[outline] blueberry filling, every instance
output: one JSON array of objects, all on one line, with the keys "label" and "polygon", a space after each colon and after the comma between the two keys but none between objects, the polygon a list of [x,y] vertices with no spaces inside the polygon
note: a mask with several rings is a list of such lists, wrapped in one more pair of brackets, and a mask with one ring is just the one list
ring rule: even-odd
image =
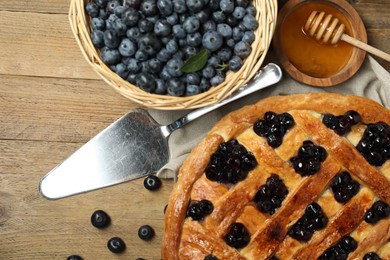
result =
[{"label": "blueberry filling", "polygon": [[356,111],[350,110],[351,111],[347,111],[344,115],[337,116],[330,114],[324,114],[323,117],[322,122],[329,128],[335,131],[337,134],[342,136],[350,131],[352,126],[357,124],[361,121],[361,117],[360,116]]},{"label": "blueberry filling", "polygon": [[377,254],[374,252],[370,252],[366,254],[365,254],[363,258],[363,260],[381,260],[381,257]]},{"label": "blueberry filling", "polygon": [[331,183],[331,188],[334,194],[335,200],[341,203],[345,203],[349,201],[353,196],[357,194],[360,188],[360,184],[356,181],[352,179],[352,178],[348,172],[341,172],[334,177]]},{"label": "blueberry filling", "polygon": [[319,260],[328,260],[332,259],[339,260],[343,260],[347,259],[349,253],[353,252],[357,247],[357,243],[351,236],[347,235],[342,238],[341,239],[337,244],[330,248],[325,251],[319,258]]},{"label": "blueberry filling", "polygon": [[187,216],[191,217],[194,220],[201,220],[206,216],[210,214],[213,210],[213,205],[210,201],[206,200],[202,200],[197,202],[195,201],[191,201],[187,210]]},{"label": "blueberry filling", "polygon": [[215,181],[223,183],[229,183],[234,184],[246,178],[248,172],[254,168],[257,164],[256,160],[252,153],[247,151],[245,147],[239,143],[236,139],[229,140],[231,141],[221,143],[218,148],[216,152],[212,155],[209,163],[205,170],[206,176],[209,180]]},{"label": "blueberry filling", "polygon": [[250,236],[245,226],[241,223],[236,223],[232,224],[229,231],[224,237],[225,242],[230,246],[239,249],[244,247],[248,244],[250,240]]},{"label": "blueberry filling", "polygon": [[323,147],[315,145],[312,141],[306,140],[299,149],[297,155],[294,157],[290,158],[290,162],[293,164],[294,170],[302,176],[308,176],[312,175],[316,173],[320,170],[321,163],[325,160],[327,156],[327,152]]},{"label": "blueberry filling", "polygon": [[217,257],[210,254],[210,255],[205,256],[204,259],[205,260],[218,260],[218,258]]},{"label": "blueberry filling", "polygon": [[150,240],[154,237],[155,233],[154,229],[150,226],[148,225],[144,225],[140,227],[138,231],[138,237],[143,240],[145,241],[149,241]]},{"label": "blueberry filling", "polygon": [[269,111],[264,114],[264,118],[259,120],[254,123],[253,129],[256,134],[262,137],[266,137],[267,142],[271,147],[276,148],[282,144],[283,138],[289,128],[290,129],[295,123],[293,117],[287,113],[277,114],[271,111]]},{"label": "blueberry filling", "polygon": [[279,178],[279,176],[275,174],[271,174],[271,176],[267,179],[265,184],[259,187],[259,189],[254,198],[254,202],[256,203],[256,206],[261,212],[265,213],[274,214],[281,205],[288,193],[288,189],[283,182],[283,180]]},{"label": "blueberry filling", "polygon": [[304,215],[289,229],[288,233],[291,237],[299,241],[309,241],[315,231],[322,229],[327,225],[328,220],[327,216],[323,213],[322,209],[319,204],[313,202],[307,206]]},{"label": "blueberry filling", "polygon": [[370,164],[375,166],[379,166],[383,165],[386,161],[390,159],[390,126],[383,122],[375,124],[369,124],[364,132],[362,139],[359,142],[356,147],[357,149],[365,158]]},{"label": "blueberry filling", "polygon": [[379,200],[375,202],[371,207],[365,214],[364,219],[367,223],[374,224],[387,217],[390,215],[390,207],[388,204],[381,200]]}]

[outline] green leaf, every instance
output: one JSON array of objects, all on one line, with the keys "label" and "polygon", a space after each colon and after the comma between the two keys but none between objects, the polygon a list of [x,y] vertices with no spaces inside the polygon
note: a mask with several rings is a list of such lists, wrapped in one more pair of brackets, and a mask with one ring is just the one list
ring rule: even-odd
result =
[{"label": "green leaf", "polygon": [[208,60],[208,51],[205,49],[200,50],[197,54],[189,58],[183,65],[180,69],[182,72],[189,73],[196,72],[202,69],[206,64]]}]

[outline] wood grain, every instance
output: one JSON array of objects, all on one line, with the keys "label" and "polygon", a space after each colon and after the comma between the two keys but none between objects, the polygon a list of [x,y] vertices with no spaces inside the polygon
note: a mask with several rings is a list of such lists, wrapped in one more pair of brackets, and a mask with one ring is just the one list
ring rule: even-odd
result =
[{"label": "wood grain", "polygon": [[[160,249],[163,221],[163,211],[173,184],[170,180],[164,181],[162,189],[156,192],[149,192],[143,188],[142,179],[73,197],[55,201],[46,200],[38,193],[38,183],[44,175],[83,144],[116,119],[137,106],[117,93],[97,76],[84,59],[72,35],[67,16],[70,1],[56,0],[22,0],[18,1],[0,0],[0,219],[0,260],[64,259],[71,254],[79,254],[86,259],[135,259],[140,256],[146,259],[160,259]],[[390,52],[390,2],[379,0],[355,0],[349,2],[356,8],[366,27],[370,44],[386,52]],[[95,209],[105,209],[111,216],[114,223],[106,230],[96,230],[89,222],[90,216]],[[121,255],[113,255],[106,247],[107,240],[113,236],[121,236],[127,244],[127,251]],[[137,228],[143,224],[151,224],[156,230],[156,237],[150,242],[141,241],[137,236]],[[390,64],[377,59],[389,71]]]}]

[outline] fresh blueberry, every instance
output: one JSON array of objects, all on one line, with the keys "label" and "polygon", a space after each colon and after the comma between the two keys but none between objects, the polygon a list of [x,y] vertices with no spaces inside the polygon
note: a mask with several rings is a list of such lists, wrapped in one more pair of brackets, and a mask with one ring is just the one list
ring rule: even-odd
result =
[{"label": "fresh blueberry", "polygon": [[235,7],[234,0],[221,0],[220,3],[220,10],[221,8],[222,12],[227,13],[231,13],[233,12]]},{"label": "fresh blueberry", "polygon": [[232,27],[236,27],[238,24],[239,26],[239,24],[241,20],[240,20],[236,18],[231,14],[227,16],[225,22],[227,24],[231,26]]},{"label": "fresh blueberry", "polygon": [[209,0],[208,7],[213,11],[215,11],[219,9],[219,4],[220,0]]},{"label": "fresh blueberry", "polygon": [[228,47],[222,47],[218,50],[217,54],[218,58],[224,63],[227,63],[231,58],[233,53],[231,49]]},{"label": "fresh blueberry", "polygon": [[128,9],[125,6],[121,5],[117,6],[116,6],[114,10],[114,14],[118,16],[119,18],[123,18],[122,17],[126,11]]},{"label": "fresh blueberry", "polygon": [[118,36],[122,36],[126,34],[127,30],[127,27],[122,20],[118,19],[114,20],[112,29],[115,30],[118,35]]},{"label": "fresh blueberry", "polygon": [[242,36],[242,41],[248,43],[248,44],[252,44],[253,43],[255,39],[255,35],[253,31],[245,31],[243,37]]},{"label": "fresh blueberry", "polygon": [[160,179],[155,175],[148,175],[144,180],[144,187],[147,189],[152,191],[157,190],[161,187],[162,183]]},{"label": "fresh blueberry", "polygon": [[202,71],[202,77],[207,78],[205,79],[210,79],[215,75],[215,71],[214,67],[210,66],[211,65],[207,65],[202,69],[201,73]]},{"label": "fresh blueberry", "polygon": [[246,8],[247,15],[248,14],[249,14],[253,16],[256,16],[256,10],[255,6],[251,3],[250,2]]},{"label": "fresh blueberry", "polygon": [[199,19],[198,19],[194,16],[190,16],[184,21],[183,26],[184,30],[188,33],[193,33],[197,31],[200,27],[200,24]]},{"label": "fresh blueberry", "polygon": [[202,42],[203,47],[211,51],[215,51],[219,49],[222,45],[223,43],[223,39],[222,35],[215,31],[212,31],[204,33],[203,37]]},{"label": "fresh blueberry", "polygon": [[175,38],[182,39],[186,37],[186,32],[183,27],[183,25],[179,24],[175,24],[174,26],[173,24],[172,31]]},{"label": "fresh blueberry", "polygon": [[244,17],[246,13],[246,9],[245,8],[240,6],[236,6],[233,12],[233,16],[238,19],[243,19],[243,17]]},{"label": "fresh blueberry", "polygon": [[140,71],[141,69],[141,62],[138,60],[134,58],[130,58],[132,59],[129,59],[127,67],[129,71],[129,72],[134,73],[136,73]]},{"label": "fresh blueberry", "polygon": [[187,0],[186,3],[188,10],[192,13],[197,13],[201,11],[204,7],[205,5],[205,1],[203,0]]},{"label": "fresh blueberry", "polygon": [[166,81],[172,78],[172,77],[169,73],[166,66],[164,66],[160,72],[159,74],[159,78],[165,81]]},{"label": "fresh blueberry", "polygon": [[91,40],[95,47],[98,48],[102,48],[104,45],[104,32],[103,32],[99,30],[95,30],[91,32]]},{"label": "fresh blueberry", "polygon": [[153,16],[157,14],[158,12],[158,10],[156,0],[142,0],[140,6],[140,11],[147,16]]},{"label": "fresh blueberry", "polygon": [[203,32],[212,31],[216,31],[217,27],[215,22],[213,20],[209,20],[204,23],[202,25]]},{"label": "fresh blueberry", "polygon": [[251,0],[236,0],[236,6],[244,7],[245,8],[249,5],[250,1]]},{"label": "fresh blueberry", "polygon": [[143,90],[147,92],[152,93],[155,89],[156,85],[155,78],[152,74],[143,72],[142,72],[138,74],[136,78],[136,85]]},{"label": "fresh blueberry", "polygon": [[169,53],[173,54],[177,52],[179,48],[177,41],[173,39],[172,39],[168,41],[166,45],[166,48]]},{"label": "fresh blueberry", "polygon": [[66,260],[83,260],[83,258],[81,256],[77,255],[71,255],[67,257]]},{"label": "fresh blueberry", "polygon": [[120,38],[118,34],[115,30],[113,30],[109,29],[111,30],[106,30],[104,33],[104,44],[109,48],[110,48],[114,49],[118,47],[120,43]]},{"label": "fresh blueberry", "polygon": [[184,54],[185,59],[189,59],[188,58],[193,56],[197,54],[198,53],[198,49],[196,47],[190,46],[186,46],[182,48],[182,50]]},{"label": "fresh blueberry", "polygon": [[95,4],[96,4],[101,8],[105,8],[108,2],[108,0],[94,0]]},{"label": "fresh blueberry", "polygon": [[107,243],[107,246],[109,250],[113,253],[121,253],[126,249],[126,245],[124,241],[120,238],[118,237],[114,237],[110,239],[109,239]]},{"label": "fresh blueberry", "polygon": [[154,28],[154,33],[158,36],[163,36],[161,37],[167,36],[171,33],[171,29],[172,29],[170,24],[164,19],[160,19],[155,23]]},{"label": "fresh blueberry", "polygon": [[131,27],[137,25],[138,22],[140,18],[139,12],[133,8],[128,8],[122,16],[122,18],[121,18],[125,25]]},{"label": "fresh blueberry", "polygon": [[110,13],[114,13],[115,8],[120,5],[121,5],[120,1],[118,0],[111,0],[109,1],[108,2],[106,7],[107,9]]},{"label": "fresh blueberry", "polygon": [[167,62],[166,66],[169,73],[172,77],[179,77],[184,73],[180,70],[184,62],[180,59],[176,58],[172,58]]},{"label": "fresh blueberry", "polygon": [[161,16],[166,17],[172,14],[173,12],[173,5],[172,0],[157,0],[157,7]]},{"label": "fresh blueberry", "polygon": [[138,74],[139,73],[131,73],[131,71],[126,79],[128,82],[134,85],[136,85],[136,78]]},{"label": "fresh blueberry", "polygon": [[243,19],[243,21],[242,21],[244,26],[249,30],[253,30],[257,29],[258,25],[258,22],[254,16],[250,14],[246,14]]},{"label": "fresh blueberry", "polygon": [[226,46],[233,50],[236,43],[236,42],[232,37],[230,40],[229,38],[226,42]]},{"label": "fresh blueberry", "polygon": [[137,60],[142,61],[146,61],[149,57],[146,51],[141,49],[138,49],[135,54],[134,56]]},{"label": "fresh blueberry", "polygon": [[199,85],[202,92],[204,92],[210,89],[211,85],[210,82],[211,81],[207,79],[203,77],[202,76],[201,81]]},{"label": "fresh blueberry", "polygon": [[195,85],[192,84],[188,85],[187,84],[186,91],[186,96],[191,96],[201,93],[201,89],[200,89],[199,85]]},{"label": "fresh blueberry", "polygon": [[105,211],[101,210],[96,210],[91,216],[91,223],[94,227],[99,228],[104,228],[108,226],[110,224],[111,220],[109,216]]},{"label": "fresh blueberry", "polygon": [[249,56],[252,50],[251,46],[248,43],[241,41],[239,42],[238,42],[234,48],[234,52],[236,56],[238,56],[242,59],[244,59]]},{"label": "fresh blueberry", "polygon": [[137,42],[141,35],[141,33],[138,27],[132,27],[128,29],[126,33],[126,36],[134,42]]},{"label": "fresh blueberry", "polygon": [[230,60],[228,64],[229,68],[229,70],[236,72],[237,71],[242,68],[243,62],[241,58],[237,56],[233,56]]},{"label": "fresh blueberry", "polygon": [[121,61],[121,56],[118,50],[117,49],[113,49],[105,48],[102,51],[102,58],[103,62],[107,65],[114,65]]},{"label": "fresh blueberry", "polygon": [[186,76],[186,80],[187,84],[192,85],[199,85],[200,83],[200,78],[199,74],[195,73],[187,73]]},{"label": "fresh blueberry", "polygon": [[163,64],[161,61],[156,58],[153,58],[148,61],[148,65],[151,72],[155,73],[159,73],[162,70]]},{"label": "fresh blueberry", "polygon": [[215,68],[217,68],[221,63],[221,62],[220,58],[216,55],[213,55],[208,59],[207,64],[208,64],[214,67]]},{"label": "fresh blueberry", "polygon": [[122,63],[119,63],[113,66],[112,70],[121,77],[125,79],[126,79],[129,73],[130,72],[125,63],[121,62]]},{"label": "fresh blueberry", "polygon": [[191,33],[187,34],[186,41],[187,45],[190,46],[195,47],[199,46],[202,42],[202,34],[201,36],[200,32],[194,32],[196,33]]},{"label": "fresh blueberry", "polygon": [[156,87],[154,93],[163,95],[166,94],[167,90],[167,86],[165,84],[164,80],[160,79],[156,79]]},{"label": "fresh blueberry", "polygon": [[139,228],[138,233],[139,238],[145,241],[149,241],[150,240],[155,236],[155,232],[153,228],[149,225],[144,225]]},{"label": "fresh blueberry", "polygon": [[222,83],[225,79],[226,78],[222,75],[224,74],[219,73],[218,72],[215,76],[210,79],[210,83],[212,86],[216,86]]},{"label": "fresh blueberry", "polygon": [[157,54],[156,58],[163,62],[167,62],[172,56],[172,55],[166,48],[162,48]]},{"label": "fresh blueberry", "polygon": [[109,13],[105,8],[101,8],[99,11],[99,13],[98,17],[99,17],[105,20],[108,19],[109,15]]},{"label": "fresh blueberry", "polygon": [[141,36],[138,41],[138,45],[139,49],[144,51],[149,55],[153,56],[161,50],[162,46],[162,44],[160,40],[155,34],[151,33],[148,33]]},{"label": "fresh blueberry", "polygon": [[136,8],[134,9],[139,9],[140,5],[140,0],[125,0],[125,6],[127,7]]},{"label": "fresh blueberry", "polygon": [[96,3],[92,2],[88,2],[85,7],[85,9],[88,15],[92,17],[97,17],[99,14],[99,7]]},{"label": "fresh blueberry", "polygon": [[172,96],[182,96],[184,95],[186,90],[186,86],[184,82],[181,79],[177,78],[172,78],[167,81],[167,93]]},{"label": "fresh blueberry", "polygon": [[166,21],[171,25],[173,26],[174,25],[178,23],[179,19],[178,14],[175,12],[172,13],[172,14],[166,17]]},{"label": "fresh blueberry", "polygon": [[136,45],[128,38],[123,38],[118,48],[119,51],[122,56],[128,57],[134,55],[137,49],[136,50]]},{"label": "fresh blueberry", "polygon": [[186,0],[177,0],[173,1],[173,3],[174,11],[179,14],[185,13],[187,11]]},{"label": "fresh blueberry", "polygon": [[232,38],[237,42],[241,41],[243,39],[245,32],[241,30],[242,29],[238,27],[234,27],[232,30]]},{"label": "fresh blueberry", "polygon": [[106,25],[104,19],[99,17],[95,17],[93,18],[92,18],[91,22],[91,26],[93,30],[104,30]]},{"label": "fresh blueberry", "polygon": [[216,11],[211,14],[211,19],[217,23],[217,24],[220,23],[224,23],[226,21],[226,17],[224,12],[218,11]]},{"label": "fresh blueberry", "polygon": [[210,10],[208,9],[204,9],[200,11],[196,13],[195,12],[195,17],[198,19],[201,24],[202,24],[208,21],[209,19],[210,14]]},{"label": "fresh blueberry", "polygon": [[232,29],[229,25],[224,23],[221,23],[217,25],[217,32],[223,36],[224,38],[228,38],[227,39],[232,37]]}]

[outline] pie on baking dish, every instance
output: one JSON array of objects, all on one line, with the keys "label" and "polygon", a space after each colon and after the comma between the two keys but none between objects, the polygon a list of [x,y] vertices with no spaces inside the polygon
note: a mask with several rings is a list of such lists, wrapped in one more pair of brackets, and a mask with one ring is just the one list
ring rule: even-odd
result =
[{"label": "pie on baking dish", "polygon": [[361,259],[390,259],[390,111],[371,100],[361,97],[319,93],[269,97],[253,105],[244,107],[227,115],[218,122],[201,142],[194,148],[181,167],[166,210],[162,254],[162,259]]}]

